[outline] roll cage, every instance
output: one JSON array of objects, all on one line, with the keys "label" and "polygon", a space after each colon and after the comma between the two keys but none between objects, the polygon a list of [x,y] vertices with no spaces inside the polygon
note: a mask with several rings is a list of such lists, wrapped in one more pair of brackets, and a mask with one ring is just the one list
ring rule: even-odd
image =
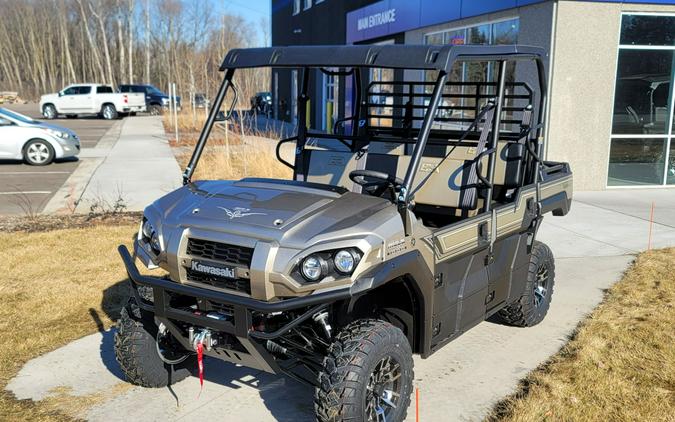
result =
[{"label": "roll cage", "polygon": [[[402,183],[395,198],[408,232],[408,225],[404,213],[410,206],[418,186],[413,186],[423,156],[428,145],[449,145],[448,135],[454,134],[461,141],[479,139],[478,123],[490,126],[485,147],[476,158],[477,185],[485,191],[484,198],[492,198],[497,145],[500,136],[525,139],[526,153],[524,174],[519,185],[534,184],[539,187],[543,125],[546,101],[546,80],[544,66],[545,50],[537,47],[517,45],[487,46],[471,45],[449,46],[375,45],[351,46],[302,46],[238,49],[228,52],[220,68],[225,74],[192,156],[183,176],[184,185],[190,182],[227,92],[232,89],[235,97],[227,117],[235,106],[237,91],[232,79],[237,69],[264,67],[299,69],[297,131],[294,136],[280,140],[277,146],[277,158],[292,169],[296,180],[305,167],[303,152],[309,139],[336,139],[356,154],[372,141],[393,142],[412,146],[411,158]],[[354,88],[352,114],[335,122],[334,133],[325,133],[312,130],[306,125],[309,79],[312,68],[325,74],[352,78]],[[448,82],[449,73],[456,62],[496,62],[496,82]],[[435,77],[430,81],[367,81],[367,70],[372,68],[431,71]],[[532,61],[536,66],[538,90],[523,82],[506,83],[507,62]],[[391,101],[386,106],[393,110],[391,115],[377,114],[382,105],[374,100],[383,84],[389,84]],[[278,154],[282,144],[296,141],[296,156],[294,165],[285,161]],[[439,123],[465,125],[471,123],[467,129],[441,129],[433,127]],[[472,97],[474,105],[445,104],[451,98],[462,100]],[[515,118],[514,113],[530,110],[527,124]],[[502,128],[509,124],[520,125],[519,131],[501,134]],[[484,117],[486,99],[496,118],[489,120]],[[384,118],[398,121],[386,127],[371,122]],[[487,168],[484,175],[479,160],[487,155]],[[482,212],[490,211],[492,201],[483,201]],[[461,87],[458,93],[446,93],[447,87]],[[514,106],[516,100],[524,100],[526,105]],[[349,133],[344,133],[348,122],[351,127]],[[466,94],[466,87],[470,87],[473,92]],[[538,100],[534,105],[535,93]]]}]

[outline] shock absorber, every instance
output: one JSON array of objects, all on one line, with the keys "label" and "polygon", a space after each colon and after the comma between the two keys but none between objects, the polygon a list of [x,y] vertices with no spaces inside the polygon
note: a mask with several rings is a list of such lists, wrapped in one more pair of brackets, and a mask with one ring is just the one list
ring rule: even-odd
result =
[{"label": "shock absorber", "polygon": [[328,340],[332,339],[331,331],[333,329],[327,321],[329,315],[327,311],[322,311],[317,313],[313,316],[313,320],[320,325],[321,325]]}]

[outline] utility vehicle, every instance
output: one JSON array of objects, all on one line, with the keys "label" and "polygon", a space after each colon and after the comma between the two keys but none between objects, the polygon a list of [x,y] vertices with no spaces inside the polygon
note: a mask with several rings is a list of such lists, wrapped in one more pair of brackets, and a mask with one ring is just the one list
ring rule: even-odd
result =
[{"label": "utility vehicle", "polygon": [[[134,246],[134,257],[122,245],[119,250],[131,280],[134,295],[120,317],[115,343],[117,358],[129,381],[147,387],[160,387],[180,380],[194,372],[201,354],[272,373],[283,373],[315,387],[315,417],[321,421],[400,421],[405,418],[413,385],[413,352],[425,358],[490,316],[516,326],[533,326],[545,317],[553,294],[554,262],[550,248],[535,240],[543,214],[565,215],[571,206],[572,176],[568,164],[542,160],[545,95],[544,50],[525,46],[455,46],[366,45],[261,48],[230,50],[222,63],[224,78],[184,176],[184,185],[146,208]],[[293,180],[247,178],[237,181],[197,181],[192,178],[228,91],[236,92],[234,77],[236,70],[265,66],[297,78],[297,133],[277,145],[277,158],[293,169]],[[330,134],[307,127],[308,88],[326,74],[348,87],[344,107],[346,118],[336,121]],[[161,267],[169,273],[165,277],[141,275],[134,258],[149,268]],[[284,161],[280,153],[284,143],[295,143],[294,162]]]}]

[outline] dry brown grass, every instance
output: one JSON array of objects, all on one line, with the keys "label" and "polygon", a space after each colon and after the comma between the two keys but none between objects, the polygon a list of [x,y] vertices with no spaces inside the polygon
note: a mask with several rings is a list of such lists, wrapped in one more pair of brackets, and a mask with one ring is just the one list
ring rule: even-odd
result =
[{"label": "dry brown grass", "polygon": [[[246,177],[260,177],[267,178],[288,179],[292,178],[292,170],[279,162],[276,158],[273,147],[266,145],[255,146],[246,145],[230,149],[229,157],[224,148],[215,148],[207,149],[202,156],[197,166],[193,180],[211,180],[215,179],[236,180]],[[185,154],[178,158],[184,168],[191,154]]]},{"label": "dry brown grass", "polygon": [[36,403],[26,400],[20,401],[4,390],[7,383],[27,361],[81,337],[112,325],[128,295],[125,270],[116,251],[117,244],[130,242],[137,225],[123,225],[116,227],[102,226],[34,233],[17,232],[0,234],[0,296],[0,396],[0,420],[28,420],[32,421],[71,420],[62,410],[77,408],[83,399],[70,399],[68,395],[62,394],[55,398]]},{"label": "dry brown grass", "polygon": [[642,253],[620,281],[610,289],[603,303],[578,328],[572,340],[546,364],[529,375],[522,384],[520,391],[497,406],[490,420],[531,421],[675,421],[675,248]]}]

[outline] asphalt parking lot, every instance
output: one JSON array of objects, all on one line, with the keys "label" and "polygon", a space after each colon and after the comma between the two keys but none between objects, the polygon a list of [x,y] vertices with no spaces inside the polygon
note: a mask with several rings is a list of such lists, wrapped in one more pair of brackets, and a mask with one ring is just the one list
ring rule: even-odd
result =
[{"label": "asphalt parking lot", "polygon": [[[40,167],[27,165],[21,162],[0,160],[0,215],[26,215],[40,212],[53,196],[80,164],[80,160],[71,158],[57,161],[47,166]],[[100,139],[111,127],[116,121],[107,121],[93,116],[75,119],[56,119],[49,122],[74,130],[80,138],[82,149],[95,148]],[[36,103],[17,105],[4,105],[2,106],[34,118],[41,117]]]}]

